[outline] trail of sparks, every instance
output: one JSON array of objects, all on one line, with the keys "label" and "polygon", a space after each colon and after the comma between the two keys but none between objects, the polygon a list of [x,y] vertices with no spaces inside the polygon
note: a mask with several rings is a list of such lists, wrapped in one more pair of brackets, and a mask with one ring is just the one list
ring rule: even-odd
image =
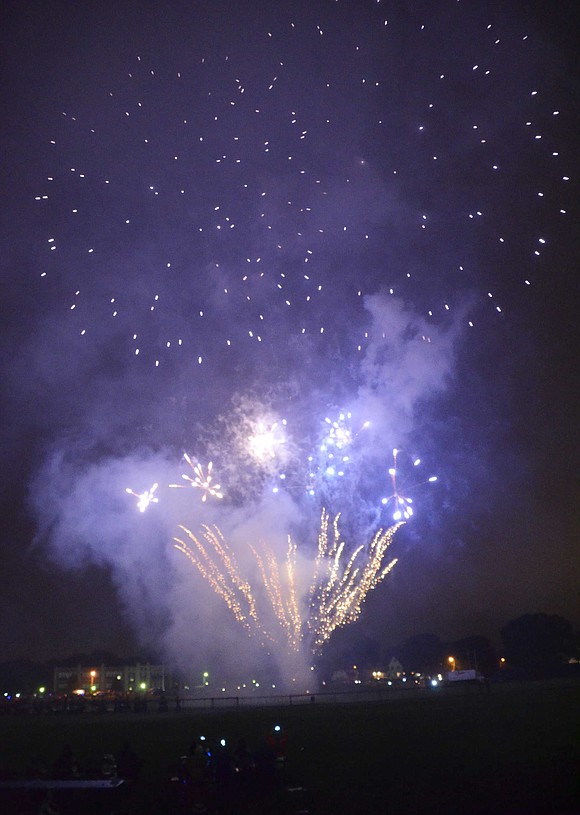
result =
[{"label": "trail of sparks", "polygon": [[250,546],[257,563],[263,585],[276,619],[281,627],[287,643],[290,650],[295,651],[299,650],[302,637],[302,619],[299,609],[299,602],[296,583],[296,546],[289,537],[286,559],[283,570],[283,574],[272,550],[266,546],[262,555],[255,547]]},{"label": "trail of sparks", "polygon": [[355,622],[360,616],[365,600],[394,567],[398,559],[384,563],[386,551],[401,523],[376,533],[368,548],[361,544],[349,555],[345,554],[346,543],[341,539],[338,523],[339,516],[335,517],[329,533],[330,519],[328,513],[323,509],[318,540],[318,547],[309,582],[301,588],[297,579],[297,547],[290,537],[284,563],[280,566],[270,546],[249,546],[257,566],[261,581],[260,592],[262,603],[259,611],[259,595],[242,575],[234,555],[218,528],[203,527],[204,543],[185,526],[179,526],[194,546],[179,538],[174,538],[176,548],[192,563],[218,596],[224,601],[236,620],[252,635],[261,639],[262,643],[284,647],[291,652],[298,652],[306,642],[312,654],[319,654],[336,629]]},{"label": "trail of sparks", "polygon": [[252,633],[268,633],[262,631],[258,618],[255,599],[250,584],[242,578],[235,556],[226,543],[219,529],[203,526],[202,535],[205,543],[184,526],[179,526],[194,546],[179,538],[174,538],[176,548],[195,566],[217,595],[223,599],[238,623]]},{"label": "trail of sparks", "polygon": [[337,515],[333,522],[331,536],[329,532],[329,515],[323,510],[313,581],[311,587],[310,613],[307,623],[311,633],[313,653],[319,652],[337,628],[353,623],[358,619],[367,596],[381,582],[397,563],[396,558],[383,566],[384,556],[400,524],[377,532],[366,552],[364,545],[360,545],[344,562],[345,542],[341,540]]}]

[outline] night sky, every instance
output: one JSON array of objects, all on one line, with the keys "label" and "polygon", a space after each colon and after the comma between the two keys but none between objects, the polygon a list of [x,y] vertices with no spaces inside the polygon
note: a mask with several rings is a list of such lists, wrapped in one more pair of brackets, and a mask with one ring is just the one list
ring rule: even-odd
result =
[{"label": "night sky", "polygon": [[[427,631],[447,640],[480,633],[499,643],[499,627],[527,611],[560,614],[580,625],[578,536],[577,323],[580,206],[578,29],[574,2],[322,2],[33,3],[5,2],[2,14],[2,406],[0,659],[47,659],[102,647],[125,655],[151,647],[166,656],[226,663],[241,634],[216,596],[171,543],[179,525],[218,524],[243,563],[248,544],[266,541],[281,553],[290,532],[305,560],[314,555],[321,508],[338,514],[349,547],[369,541],[377,528],[392,524],[396,493],[412,499],[413,515],[396,534],[391,549],[398,566],[369,597],[355,633],[390,644]],[[223,498],[187,486],[185,452],[206,471],[210,461]],[[156,484],[158,500],[140,514],[135,496]],[[269,431],[273,446],[258,452],[249,440]],[[388,474],[398,448],[396,488]]]}]

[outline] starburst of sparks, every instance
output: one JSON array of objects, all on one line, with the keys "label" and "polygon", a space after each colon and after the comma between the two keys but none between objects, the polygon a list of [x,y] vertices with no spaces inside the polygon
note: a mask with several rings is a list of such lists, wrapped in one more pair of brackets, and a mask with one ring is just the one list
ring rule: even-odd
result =
[{"label": "starburst of sparks", "polygon": [[[393,465],[389,468],[388,473],[390,477],[393,491],[391,495],[382,499],[383,505],[394,504],[394,510],[392,516],[394,521],[406,520],[410,519],[414,514],[413,503],[413,499],[402,492],[403,486],[399,485],[398,480],[398,472],[397,461],[400,450],[393,448]],[[416,487],[424,483],[433,483],[437,480],[437,476],[431,476],[424,481],[414,485]],[[418,466],[421,462],[419,458],[415,458],[412,463],[414,467]]]},{"label": "starburst of sparks", "polygon": [[126,492],[136,498],[137,498],[137,507],[142,514],[148,508],[151,503],[159,503],[159,498],[154,494],[158,488],[158,483],[154,483],[150,489],[140,493],[135,492],[130,488],[126,488]]},{"label": "starburst of sparks", "polygon": [[259,462],[267,461],[275,459],[280,449],[285,442],[285,437],[282,426],[286,425],[286,419],[281,422],[275,422],[268,427],[260,422],[258,422],[255,432],[248,438],[248,450],[253,459]]},{"label": "starburst of sparks", "polygon": [[[353,431],[351,424],[352,414],[348,412],[346,413],[340,413],[337,420],[332,420],[326,416],[324,421],[329,427],[321,445],[321,449],[325,450],[330,447],[334,447],[339,450],[349,447],[358,435],[358,432]],[[370,421],[365,421],[360,430],[367,429],[370,425]]]},{"label": "starburst of sparks", "polygon": [[194,474],[193,477],[186,473],[182,474],[182,477],[188,484],[170,484],[170,488],[186,488],[190,487],[202,491],[202,502],[206,502],[208,496],[214,497],[218,499],[224,498],[221,489],[221,485],[213,482],[213,463],[210,461],[205,472],[202,465],[198,462],[194,462],[187,453],[184,453],[184,458],[191,468]]},{"label": "starburst of sparks", "polygon": [[353,415],[349,412],[341,412],[336,420],[324,417],[325,431],[318,447],[317,455],[308,457],[309,466],[308,483],[306,488],[309,494],[313,495],[316,490],[316,483],[322,480],[337,477],[344,477],[352,460],[352,453],[351,449],[358,438],[359,434],[370,426],[370,422],[366,420],[358,431],[353,430],[351,420]]},{"label": "starburst of sparks", "polygon": [[189,541],[175,537],[175,546],[197,569],[213,590],[226,604],[236,620],[252,635],[261,638],[263,644],[282,646],[289,651],[300,651],[306,639],[310,652],[319,653],[337,628],[353,623],[359,618],[365,600],[394,567],[398,559],[385,563],[385,555],[400,524],[377,532],[368,546],[361,544],[348,555],[339,530],[339,515],[331,522],[327,512],[323,509],[318,540],[318,547],[309,582],[301,586],[297,578],[297,547],[290,537],[284,563],[279,564],[271,547],[250,545],[261,580],[260,593],[266,602],[264,608],[249,581],[243,577],[234,554],[217,527],[203,526],[201,538],[184,526],[179,526]]}]

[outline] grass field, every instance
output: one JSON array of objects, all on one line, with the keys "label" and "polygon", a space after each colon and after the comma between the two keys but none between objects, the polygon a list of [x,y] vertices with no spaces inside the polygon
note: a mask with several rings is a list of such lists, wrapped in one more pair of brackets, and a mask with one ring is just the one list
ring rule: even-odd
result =
[{"label": "grass field", "polygon": [[4,716],[0,718],[0,767],[20,777],[34,755],[50,766],[65,743],[70,743],[81,766],[97,765],[104,753],[116,752],[127,738],[143,760],[143,771],[125,811],[140,813],[170,813],[179,811],[169,780],[178,757],[186,753],[193,738],[203,734],[216,741],[224,736],[232,746],[243,736],[252,751],[261,748],[272,725],[278,721],[288,734],[286,785],[302,785],[308,793],[284,794],[281,785],[243,812],[291,812],[303,808],[314,814],[393,813],[404,815],[415,813],[508,813],[519,814],[580,812],[580,686],[530,684],[495,688],[489,693],[440,696],[433,694],[393,701],[340,704],[319,704],[195,712]]}]

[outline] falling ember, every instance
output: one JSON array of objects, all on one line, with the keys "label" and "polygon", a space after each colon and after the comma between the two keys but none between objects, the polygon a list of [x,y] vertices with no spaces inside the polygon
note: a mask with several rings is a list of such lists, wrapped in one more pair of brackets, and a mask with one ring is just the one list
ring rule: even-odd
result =
[{"label": "falling ember", "polygon": [[311,653],[318,654],[336,629],[355,622],[360,616],[365,600],[394,567],[398,559],[385,563],[385,555],[400,524],[377,532],[368,546],[360,545],[349,556],[345,552],[346,546],[340,535],[337,515],[331,526],[328,513],[323,509],[318,540],[318,549],[309,578],[299,586],[297,576],[297,547],[289,536],[285,561],[281,565],[268,545],[249,547],[257,564],[261,582],[259,595],[242,575],[234,555],[218,528],[203,526],[203,541],[184,526],[180,526],[190,542],[174,537],[175,547],[192,563],[218,596],[225,602],[236,620],[253,636],[260,638],[263,644],[273,644],[290,652],[298,652],[305,644]]},{"label": "falling ember", "polygon": [[368,547],[361,545],[349,556],[344,555],[345,543],[341,538],[338,523],[340,515],[335,516],[332,526],[332,534],[329,533],[329,514],[323,510],[318,541],[318,549],[310,591],[310,604],[307,624],[311,638],[311,651],[318,653],[336,629],[355,622],[359,617],[368,594],[384,579],[397,563],[397,558],[384,564],[384,557],[394,535],[403,523],[377,531]]},{"label": "falling ember", "polygon": [[212,471],[213,469],[213,463],[209,461],[205,474],[201,463],[194,463],[187,453],[184,453],[184,458],[191,468],[194,474],[193,478],[185,472],[182,477],[188,484],[170,484],[170,488],[185,488],[190,487],[202,491],[202,502],[206,502],[208,495],[220,499],[224,497],[221,491],[221,485],[212,483],[213,479]]},{"label": "falling ember", "polygon": [[217,595],[222,598],[238,622],[251,633],[257,633],[260,629],[255,603],[250,584],[242,578],[235,556],[225,541],[219,529],[204,526],[202,532],[203,541],[184,526],[180,527],[193,545],[178,538],[174,538],[176,548],[181,551],[207,581]]},{"label": "falling ember", "polygon": [[154,483],[150,489],[142,493],[137,493],[130,488],[126,488],[126,492],[138,499],[137,504],[139,511],[143,513],[148,508],[151,503],[158,503],[159,500],[155,493],[158,487],[158,483]]}]

